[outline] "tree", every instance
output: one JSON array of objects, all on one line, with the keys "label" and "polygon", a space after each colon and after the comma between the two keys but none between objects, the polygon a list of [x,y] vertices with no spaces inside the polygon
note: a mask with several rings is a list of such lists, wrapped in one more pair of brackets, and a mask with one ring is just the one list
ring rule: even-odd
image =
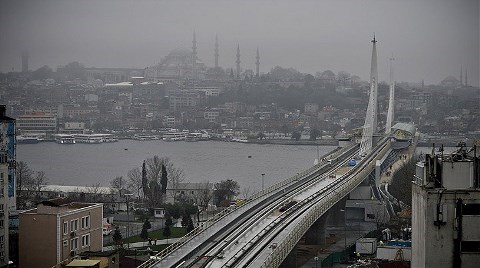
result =
[{"label": "tree", "polygon": [[115,244],[115,245],[120,246],[121,246],[122,240],[122,235],[120,231],[118,226],[117,226],[113,234],[112,238]]},{"label": "tree", "polygon": [[171,234],[170,225],[165,225],[164,229],[163,230],[163,236],[167,238],[167,244],[168,242],[168,238],[169,238]]},{"label": "tree", "polygon": [[18,161],[16,165],[16,175],[17,185],[16,183],[17,191],[17,195],[19,195],[20,194],[22,190],[26,190],[24,189],[33,182],[33,172],[25,162],[21,161]]},{"label": "tree", "polygon": [[246,199],[249,197],[250,191],[250,187],[246,187],[242,188],[242,192],[241,190],[243,198]]},{"label": "tree", "polygon": [[316,139],[320,134],[319,129],[318,131],[315,127],[314,129],[311,129],[310,134],[310,139],[311,141],[315,141]]},{"label": "tree", "polygon": [[141,238],[145,240],[147,240],[149,236],[148,233],[148,229],[150,229],[152,227],[150,222],[149,222],[148,218],[144,221],[140,235]]},{"label": "tree", "polygon": [[161,190],[162,194],[166,194],[167,185],[168,181],[168,173],[164,164],[162,164],[162,172],[160,184],[161,184]]},{"label": "tree", "polygon": [[143,240],[147,240],[149,237],[148,230],[145,228],[143,226],[140,234],[140,236]]},{"label": "tree", "polygon": [[123,191],[125,190],[127,185],[126,186],[126,181],[124,180],[122,176],[118,176],[110,181],[110,185],[113,190],[117,191],[120,196],[121,196]]},{"label": "tree", "polygon": [[87,186],[85,194],[86,194],[86,197],[87,201],[94,202],[95,202],[99,201],[99,197],[100,197],[104,194],[102,190],[100,188],[100,183],[96,183],[89,186]]},{"label": "tree", "polygon": [[[161,204],[166,192],[167,182],[173,189],[177,188],[178,184],[184,179],[184,175],[182,170],[177,168],[170,162],[169,158],[163,157],[161,158],[157,155],[152,158],[148,158],[145,162],[145,180],[142,179],[143,189],[144,187],[144,192],[149,203],[152,208]],[[175,193],[173,197],[175,201]]]},{"label": "tree", "polygon": [[140,168],[137,167],[137,168],[132,169],[128,172],[128,176],[127,174],[129,180],[128,187],[132,192],[136,192],[138,198],[139,197],[140,199],[141,195],[142,183],[142,171],[141,173]]},{"label": "tree", "polygon": [[41,190],[43,189],[48,181],[48,179],[43,171],[39,171],[41,172],[37,172],[37,174],[33,180],[33,189],[32,189],[35,193],[35,198],[38,200],[40,197]]},{"label": "tree", "polygon": [[195,228],[193,222],[193,221],[190,217],[187,227],[187,233],[193,231]]},{"label": "tree", "polygon": [[290,137],[296,141],[299,141],[301,137],[301,133],[297,131],[295,131],[292,133],[292,137]]},{"label": "tree", "polygon": [[257,135],[257,139],[263,140],[263,138],[264,140],[266,136],[265,135],[263,132],[259,132]]},{"label": "tree", "polygon": [[240,188],[237,182],[230,179],[229,179],[215,184],[214,189],[214,194],[217,207],[218,206],[229,206],[229,204],[234,198],[236,196],[239,194],[239,190]]}]

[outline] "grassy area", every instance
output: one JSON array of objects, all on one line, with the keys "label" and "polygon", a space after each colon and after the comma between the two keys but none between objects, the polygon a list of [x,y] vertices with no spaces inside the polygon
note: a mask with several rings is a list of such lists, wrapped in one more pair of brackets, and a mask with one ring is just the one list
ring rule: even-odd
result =
[{"label": "grassy area", "polygon": [[[170,230],[171,230],[171,234],[169,238],[176,238],[184,236],[186,233],[186,229],[182,227],[171,227]],[[167,238],[163,236],[163,229],[159,229],[159,230],[152,231],[148,233],[150,238],[153,240],[161,239],[165,239]],[[125,243],[143,242],[144,240],[139,236],[134,236],[121,240]]]}]

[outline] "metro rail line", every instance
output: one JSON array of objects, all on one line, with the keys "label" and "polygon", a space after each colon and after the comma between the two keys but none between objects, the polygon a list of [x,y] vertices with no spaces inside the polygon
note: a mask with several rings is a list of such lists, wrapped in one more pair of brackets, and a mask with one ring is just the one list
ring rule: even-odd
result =
[{"label": "metro rail line", "polygon": [[[238,237],[245,237],[258,222],[266,219],[271,212],[284,204],[295,196],[312,186],[326,179],[347,160],[351,158],[358,153],[358,144],[350,147],[338,149],[330,153],[321,163],[286,180],[270,187],[261,192],[254,195],[244,204],[235,210],[225,212],[215,219],[216,223],[220,222],[225,219],[224,223],[208,237],[196,247],[192,249],[182,257],[173,250],[161,252],[148,261],[138,267],[207,267],[210,263],[221,261],[225,252],[229,247],[238,248]],[[185,246],[192,240],[205,235],[203,231],[214,228],[214,223],[206,226],[205,225],[197,227],[180,245],[171,245],[179,248]],[[230,220],[226,219],[231,214],[236,211],[241,214]],[[241,211],[243,206],[246,211]]]}]

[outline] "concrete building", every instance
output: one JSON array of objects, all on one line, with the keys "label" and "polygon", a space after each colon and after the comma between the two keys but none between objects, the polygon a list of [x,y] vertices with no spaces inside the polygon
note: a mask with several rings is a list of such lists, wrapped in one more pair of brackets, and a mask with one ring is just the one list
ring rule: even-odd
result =
[{"label": "concrete building", "polygon": [[39,112],[34,112],[36,113],[31,113],[19,116],[17,120],[17,128],[21,134],[36,134],[41,133],[47,136],[53,135],[56,131],[57,125],[57,121],[56,117],[50,114]]},{"label": "concrete building", "polygon": [[480,179],[480,157],[477,156],[476,149],[469,149],[461,148],[451,153],[442,152],[435,154],[426,154],[425,161],[417,163],[417,168],[412,187],[412,267],[477,267],[480,262],[480,209],[480,193],[479,189]]},{"label": "concrete building", "polygon": [[5,184],[6,194],[2,196],[7,199],[4,200],[8,206],[11,210],[16,210],[16,193],[15,191],[16,187],[15,172],[16,150],[16,120],[12,118],[6,116],[6,108],[4,105],[0,105],[0,164],[6,165],[8,170],[5,174],[5,178],[1,185]]},{"label": "concrete building", "polygon": [[102,227],[103,205],[94,203],[79,203],[71,202],[64,198],[59,198],[41,202],[35,209],[28,210],[19,214],[19,251],[20,267],[51,267],[59,263],[67,263],[81,253],[88,251],[102,251],[103,244]]}]

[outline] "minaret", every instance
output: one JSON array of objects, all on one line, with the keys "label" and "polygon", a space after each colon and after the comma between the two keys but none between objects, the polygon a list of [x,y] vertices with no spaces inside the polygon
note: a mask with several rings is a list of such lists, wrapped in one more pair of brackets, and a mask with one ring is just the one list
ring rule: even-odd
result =
[{"label": "minaret", "polygon": [[465,78],[464,85],[467,86],[468,86],[468,82],[467,69],[465,71]]},{"label": "minaret", "polygon": [[359,155],[364,156],[370,152],[372,148],[372,144],[373,136],[377,129],[377,95],[378,79],[377,60],[376,43],[375,34],[372,43],[373,43],[371,63],[371,68],[370,85],[371,85],[369,101],[365,120],[360,147]]},{"label": "minaret", "polygon": [[196,68],[197,56],[197,52],[196,35],[194,30],[193,34],[193,38],[192,45],[193,43],[192,50],[192,64],[193,74],[193,78],[196,78]]},{"label": "minaret", "polygon": [[236,77],[239,78],[240,76],[240,53],[239,44],[237,44],[237,48],[236,61]]},{"label": "minaret", "polygon": [[259,50],[257,46],[256,57],[256,77],[259,77],[259,73],[260,61]]},{"label": "minaret", "polygon": [[216,34],[215,45],[214,55],[215,57],[215,69],[218,69],[219,65],[218,63],[219,57],[219,50],[218,37]]},{"label": "minaret", "polygon": [[385,133],[388,134],[391,132],[391,129],[394,117],[394,101],[395,87],[395,83],[393,75],[393,63],[394,59],[393,54],[390,60],[390,87],[389,104],[387,113],[386,126]]},{"label": "minaret", "polygon": [[462,67],[461,65],[460,74],[460,80],[459,78],[460,82],[460,86],[463,86],[463,78]]}]

